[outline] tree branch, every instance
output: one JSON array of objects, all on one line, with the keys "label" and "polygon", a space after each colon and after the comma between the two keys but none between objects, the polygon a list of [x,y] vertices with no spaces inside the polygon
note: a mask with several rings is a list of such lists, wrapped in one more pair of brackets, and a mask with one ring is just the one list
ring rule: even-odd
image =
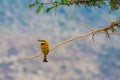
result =
[{"label": "tree branch", "polygon": [[43,53],[32,56],[24,58],[17,59],[20,61],[33,59],[38,57],[42,55],[42,54]]},{"label": "tree branch", "polygon": [[[61,42],[57,44],[49,50],[51,50],[51,51],[58,47],[62,45],[73,41],[80,38],[86,37],[93,34],[100,32],[102,32],[110,30],[114,33],[114,31],[112,31],[116,25],[120,24],[120,22],[112,22],[108,27],[96,29],[86,34],[85,34],[78,36],[75,37],[65,41]],[[109,33],[108,32],[108,34],[109,34]]]},{"label": "tree branch", "polygon": [[94,30],[94,29],[87,25],[83,23],[76,17],[71,14],[70,15],[70,11],[69,13],[66,9],[65,12],[65,13],[69,16],[74,20],[79,23],[79,24],[84,26],[86,28],[90,30]]},{"label": "tree branch", "polygon": [[[104,32],[105,30],[105,32],[109,30],[114,34],[117,34],[115,33],[120,34],[119,32],[117,32],[113,31],[115,26],[119,24],[120,24],[120,22],[112,22],[108,27],[96,29],[86,34],[85,34],[78,36],[75,37],[67,40],[59,43],[54,46],[55,47],[50,48],[50,51],[54,50],[56,48],[62,45],[73,41],[80,38],[86,37],[90,35],[93,35],[99,32]],[[28,60],[33,59],[42,55],[43,54],[37,54],[37,55],[25,58],[17,59],[20,61],[24,60]],[[106,33],[109,35],[110,35],[110,33]]]}]

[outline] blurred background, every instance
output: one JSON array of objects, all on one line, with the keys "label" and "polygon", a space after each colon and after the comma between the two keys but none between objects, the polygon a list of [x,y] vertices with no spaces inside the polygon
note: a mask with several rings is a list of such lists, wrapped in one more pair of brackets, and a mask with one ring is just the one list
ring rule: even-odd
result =
[{"label": "blurred background", "polygon": [[[94,46],[92,42],[91,36],[84,38],[78,39],[72,42],[63,45],[50,52],[48,56],[48,63],[44,63],[42,62],[43,58],[43,56],[31,60],[23,61],[18,61],[19,58],[23,58],[35,55],[41,52],[39,48],[39,44],[38,39],[44,39],[48,41],[51,47],[52,47],[57,44],[57,43],[74,37],[80,35],[81,35],[86,33],[90,31],[78,23],[76,22],[66,14],[64,8],[63,10],[63,7],[58,7],[56,17],[55,15],[55,11],[53,10],[49,13],[45,13],[41,12],[40,14],[35,14],[35,9],[29,9],[28,5],[34,1],[35,0],[0,0],[0,80],[120,80],[120,36],[118,35],[112,35],[110,40],[106,38],[105,34],[99,33],[101,34],[96,34],[95,37],[96,45]],[[76,17],[77,17],[84,23],[94,28],[104,27],[108,25],[111,21],[116,21],[116,20],[120,14],[120,10],[114,11],[108,18],[109,7],[103,6],[103,9],[93,8],[75,7],[74,5],[70,7],[66,7],[66,8],[69,12],[70,13]]]}]

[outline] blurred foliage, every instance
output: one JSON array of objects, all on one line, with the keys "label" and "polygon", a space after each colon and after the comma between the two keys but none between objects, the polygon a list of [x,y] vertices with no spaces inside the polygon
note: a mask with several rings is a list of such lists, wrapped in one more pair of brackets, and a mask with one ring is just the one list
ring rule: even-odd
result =
[{"label": "blurred foliage", "polygon": [[[117,22],[120,22],[120,16],[117,20]],[[120,24],[119,24],[117,26],[120,30]]]},{"label": "blurred foliage", "polygon": [[39,13],[43,7],[43,4],[40,4],[36,10],[36,13]]},{"label": "blurred foliage", "polygon": [[[89,7],[102,8],[102,6],[109,6],[110,7],[110,11],[118,10],[120,7],[120,0],[52,0],[49,2],[39,2],[39,0],[35,0],[34,2],[29,5],[29,8],[32,8],[37,5],[38,5],[40,6],[37,6],[36,11],[36,13],[39,13],[43,8],[45,13],[46,11],[47,13],[53,9],[54,8],[58,7],[59,6],[63,6],[64,5],[70,7],[68,6],[75,5],[79,7],[80,6]],[[49,5],[50,6],[45,6],[45,5]]]}]

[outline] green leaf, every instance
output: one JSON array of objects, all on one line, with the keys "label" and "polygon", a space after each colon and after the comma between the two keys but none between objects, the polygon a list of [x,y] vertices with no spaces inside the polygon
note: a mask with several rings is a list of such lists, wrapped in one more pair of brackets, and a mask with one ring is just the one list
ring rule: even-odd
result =
[{"label": "green leaf", "polygon": [[36,4],[38,1],[39,0],[35,0]]},{"label": "green leaf", "polygon": [[69,0],[61,0],[61,3],[64,3],[65,1],[65,3]]},{"label": "green leaf", "polygon": [[52,2],[55,2],[57,0],[52,0]]},{"label": "green leaf", "polygon": [[36,10],[36,13],[39,13],[43,7],[43,4],[40,4]]},{"label": "green leaf", "polygon": [[31,4],[30,3],[29,8],[33,8],[36,4]]},{"label": "green leaf", "polygon": [[43,12],[47,12],[47,13],[52,9],[55,7],[53,6],[48,8]]}]

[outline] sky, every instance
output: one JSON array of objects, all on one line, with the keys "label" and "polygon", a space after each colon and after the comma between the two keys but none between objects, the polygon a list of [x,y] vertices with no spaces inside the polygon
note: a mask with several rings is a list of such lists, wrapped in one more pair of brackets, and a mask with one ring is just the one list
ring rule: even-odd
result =
[{"label": "sky", "polygon": [[75,21],[69,16],[65,13],[65,9],[67,12],[80,19],[80,21],[90,26],[95,29],[100,27],[104,27],[108,25],[109,25],[110,22],[115,21],[120,15],[120,10],[119,10],[112,12],[110,16],[108,16],[109,9],[110,8],[105,6],[104,5],[102,9],[92,8],[84,8],[83,6],[79,7],[72,6],[70,7],[62,7],[62,6],[57,9],[57,13],[55,17],[55,11],[53,10],[49,13],[45,13],[41,12],[40,14],[36,14],[34,9],[29,9],[28,5],[34,1],[32,0],[0,0],[0,80],[56,80],[120,80],[120,75],[119,77],[120,69],[120,44],[120,36],[118,35],[112,35],[110,40],[106,38],[105,34],[101,33],[99,33],[95,35],[95,39],[96,45],[93,45],[91,38],[91,36],[79,39],[63,45],[50,52],[48,55],[48,63],[44,63],[42,62],[43,58],[43,56],[30,60],[24,61],[18,61],[19,58],[23,58],[35,55],[41,52],[39,44],[38,39],[42,39],[47,40],[51,47],[55,46],[58,43],[62,41],[67,40],[76,36],[81,35],[82,35],[89,32],[91,30],[89,30]]}]

